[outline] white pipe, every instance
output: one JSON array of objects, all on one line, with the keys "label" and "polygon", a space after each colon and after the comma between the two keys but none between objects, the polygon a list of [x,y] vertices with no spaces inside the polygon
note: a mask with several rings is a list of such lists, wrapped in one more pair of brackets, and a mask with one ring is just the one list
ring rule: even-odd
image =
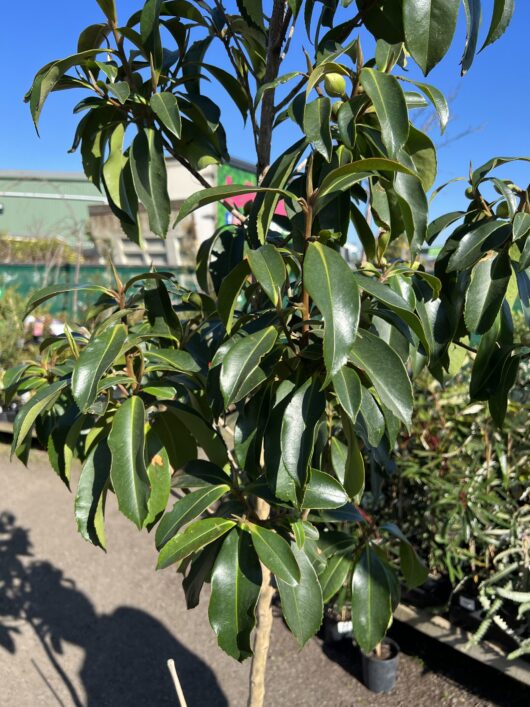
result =
[{"label": "white pipe", "polygon": [[86,201],[96,203],[107,203],[106,197],[100,196],[77,195],[61,194],[35,193],[29,192],[4,192],[0,191],[0,197],[28,198],[45,199],[81,201]]}]

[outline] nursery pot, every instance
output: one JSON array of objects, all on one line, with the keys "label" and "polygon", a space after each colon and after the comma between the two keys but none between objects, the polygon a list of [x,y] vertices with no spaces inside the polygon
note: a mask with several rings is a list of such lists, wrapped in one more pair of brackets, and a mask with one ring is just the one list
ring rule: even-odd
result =
[{"label": "nursery pot", "polygon": [[395,685],[398,663],[398,658],[400,650],[396,642],[389,638],[385,638],[382,643],[383,656],[379,657],[373,652],[368,655],[361,653],[362,657],[362,668],[363,682],[368,689],[376,693],[387,693],[391,691]]}]

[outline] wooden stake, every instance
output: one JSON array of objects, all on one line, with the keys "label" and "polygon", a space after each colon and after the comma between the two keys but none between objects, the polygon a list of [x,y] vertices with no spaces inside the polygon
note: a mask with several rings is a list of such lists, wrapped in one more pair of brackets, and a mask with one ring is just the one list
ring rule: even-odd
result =
[{"label": "wooden stake", "polygon": [[187,703],[180,683],[176,669],[175,663],[173,659],[168,659],[167,664],[170,673],[174,684],[177,695],[179,701],[180,707],[187,707]]}]

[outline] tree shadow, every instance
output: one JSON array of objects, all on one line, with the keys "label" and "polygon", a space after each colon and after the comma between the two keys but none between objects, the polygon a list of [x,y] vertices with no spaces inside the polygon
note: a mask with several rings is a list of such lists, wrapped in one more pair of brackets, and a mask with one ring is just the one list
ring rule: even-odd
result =
[{"label": "tree shadow", "polygon": [[[131,607],[120,607],[109,615],[98,615],[88,597],[77,589],[74,581],[64,576],[62,571],[50,563],[32,559],[29,531],[18,526],[12,513],[4,512],[0,514],[0,649],[15,655],[17,648],[17,637],[23,625],[31,627],[51,665],[69,692],[72,704],[78,707],[145,707],[153,705],[177,705],[176,696],[166,664],[168,657],[175,660],[185,696],[190,706],[207,704],[213,707],[226,707],[228,702],[210,668],[174,638],[161,623],[147,613]],[[79,676],[87,697],[81,696],[61,663],[64,642],[83,648],[84,660]],[[35,667],[52,692],[52,686],[34,661]],[[56,694],[57,704],[63,704]]]}]

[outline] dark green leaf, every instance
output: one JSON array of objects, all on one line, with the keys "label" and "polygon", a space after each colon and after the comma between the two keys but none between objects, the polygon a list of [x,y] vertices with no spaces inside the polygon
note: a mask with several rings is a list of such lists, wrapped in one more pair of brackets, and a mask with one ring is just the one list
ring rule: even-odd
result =
[{"label": "dark green leaf", "polygon": [[246,523],[244,529],[250,531],[254,547],[261,561],[275,576],[277,580],[281,580],[292,586],[296,585],[301,579],[300,569],[293,553],[288,543],[276,532],[254,524]]},{"label": "dark green leaf", "polygon": [[473,269],[470,284],[466,294],[464,317],[467,328],[472,333],[482,334],[489,330],[496,318],[507,290],[511,274],[510,258],[505,250],[499,254],[489,256],[480,261]]},{"label": "dark green leaf", "polygon": [[515,0],[494,0],[493,14],[487,36],[482,48],[482,49],[498,40],[506,30],[511,21],[515,7]]},{"label": "dark green leaf", "polygon": [[106,492],[109,484],[111,463],[111,454],[105,439],[93,447],[82,467],[75,500],[75,515],[78,529],[84,539],[99,547],[106,548],[106,544],[104,524],[104,506]]},{"label": "dark green leaf", "polygon": [[411,80],[409,77],[403,76],[398,76],[399,79],[412,84],[421,90],[431,102],[437,113],[440,124],[441,132],[444,132],[449,120],[449,106],[445,97],[444,94],[435,87],[424,83]]},{"label": "dark green leaf", "polygon": [[176,97],[172,93],[166,92],[156,93],[151,96],[150,103],[151,108],[163,126],[173,135],[177,138],[181,138],[181,130],[182,126],[180,113]]},{"label": "dark green leaf", "polygon": [[82,412],[86,411],[94,402],[98,394],[98,384],[104,373],[110,368],[121,351],[127,335],[126,329],[123,324],[119,324],[114,327],[106,329],[100,336],[94,336],[82,351],[74,366],[72,377],[72,393],[77,404]]},{"label": "dark green leaf", "polygon": [[396,161],[384,158],[366,158],[344,165],[333,170],[324,177],[320,186],[318,195],[319,199],[330,193],[338,191],[345,191],[355,184],[369,177],[374,176],[373,173],[381,172],[400,173],[416,176],[414,171],[408,167]]},{"label": "dark green leaf", "polygon": [[419,559],[415,551],[407,541],[400,541],[400,566],[407,585],[411,588],[417,587],[423,584],[428,579],[428,572],[425,566]]},{"label": "dark green leaf", "polygon": [[224,495],[228,492],[230,487],[226,484],[212,486],[210,485],[187,494],[176,502],[171,510],[164,514],[157,527],[155,539],[157,549],[160,550],[177,532],[182,527],[199,516]]},{"label": "dark green leaf", "polygon": [[391,603],[391,595],[387,577],[382,561],[371,547],[367,546],[363,551],[354,569],[352,584],[352,617],[353,631],[357,642],[364,653],[368,654],[381,642],[389,625],[392,616]]},{"label": "dark green leaf", "polygon": [[361,83],[366,93],[371,99],[381,126],[382,138],[390,157],[396,158],[407,141],[409,130],[408,112],[404,95],[399,81],[391,75],[382,73],[373,69],[366,68],[361,71]]},{"label": "dark green leaf", "polygon": [[277,576],[278,587],[280,595],[282,612],[288,625],[301,647],[317,632],[321,624],[323,616],[323,606],[322,591],[315,571],[311,562],[305,552],[298,548],[294,542],[291,546],[294,557],[300,570],[300,578],[299,583],[286,582]]},{"label": "dark green leaf", "polygon": [[327,380],[339,372],[346,361],[356,336],[360,310],[360,301],[358,289],[351,270],[341,255],[320,243],[309,243],[304,263],[304,283],[310,296],[322,314],[325,323],[324,340],[324,359],[327,371]]},{"label": "dark green leaf", "polygon": [[447,272],[459,270],[463,270],[472,266],[491,249],[499,247],[507,240],[511,233],[511,227],[501,221],[493,221],[482,222],[472,228],[459,240],[456,248],[452,253],[448,261]]},{"label": "dark green leaf", "polygon": [[131,396],[118,409],[113,419],[108,441],[112,456],[111,475],[112,484],[117,497],[120,511],[141,529],[148,512],[149,480],[147,474],[144,455],[145,439],[145,410],[143,402],[139,396]]},{"label": "dark green leaf", "polygon": [[280,300],[281,291],[287,275],[285,265],[282,257],[276,248],[270,244],[266,244],[258,249],[249,251],[248,256],[248,260],[252,273],[275,307],[277,306]]},{"label": "dark green leaf", "polygon": [[159,554],[157,565],[157,569],[163,569],[171,565],[184,559],[193,553],[213,542],[224,535],[235,526],[235,522],[224,518],[213,517],[199,520],[190,525],[181,533],[175,536],[165,544]]},{"label": "dark green leaf", "polygon": [[241,260],[238,264],[222,282],[218,295],[218,303],[217,307],[219,315],[225,326],[227,333],[230,334],[234,323],[234,316],[239,297],[241,292],[250,272],[249,264],[247,260]]},{"label": "dark green leaf", "polygon": [[340,482],[330,475],[317,469],[311,469],[310,478],[305,490],[302,508],[319,509],[332,509],[341,507],[349,501],[348,496]]},{"label": "dark green leaf", "polygon": [[42,386],[35,394],[19,411],[15,419],[13,430],[12,448],[12,455],[24,441],[29,433],[38,416],[53,406],[61,394],[68,384],[68,381],[64,380]]},{"label": "dark green leaf", "polygon": [[306,381],[294,391],[284,412],[281,430],[281,440],[282,458],[285,468],[297,486],[303,486],[306,480],[311,459],[313,454],[318,423],[325,410],[325,395],[320,389],[321,382],[317,377]]},{"label": "dark green leaf", "polygon": [[198,192],[187,198],[181,206],[175,223],[177,224],[194,211],[206,205],[239,195],[249,195],[266,192],[274,193],[289,199],[296,201],[297,197],[293,194],[282,189],[258,187],[251,185],[222,185],[217,187],[205,188]]},{"label": "dark green leaf", "polygon": [[303,128],[308,141],[312,144],[313,148],[322,155],[327,162],[331,161],[332,147],[332,141],[330,124],[331,112],[331,103],[329,98],[322,96],[312,101],[305,106],[303,121]]},{"label": "dark green leaf", "polygon": [[148,361],[152,366],[158,370],[171,370],[185,372],[199,372],[200,368],[191,355],[187,351],[172,349],[150,349],[145,354]]},{"label": "dark green leaf", "polygon": [[332,381],[335,392],[341,406],[354,425],[361,403],[361,385],[359,377],[353,369],[347,366],[343,366],[336,375],[333,376]]},{"label": "dark green leaf", "polygon": [[220,384],[226,406],[243,399],[258,385],[265,379],[265,375],[259,366],[262,357],[266,355],[273,347],[277,338],[277,330],[273,327],[269,327],[238,340],[230,349],[224,358],[221,368]]},{"label": "dark green leaf", "polygon": [[208,613],[210,623],[217,636],[219,646],[229,655],[239,661],[251,656],[252,652],[250,637],[255,623],[254,609],[260,592],[262,578],[261,567],[248,534],[243,532],[238,528],[234,528],[226,537],[218,554],[213,569],[211,583],[211,594]]},{"label": "dark green leaf", "polygon": [[463,0],[466,19],[466,38],[465,47],[461,62],[462,68],[462,75],[465,75],[472,64],[475,56],[481,20],[481,0]]},{"label": "dark green leaf", "polygon": [[419,2],[415,0],[404,0],[403,7],[403,14],[406,45],[408,50],[425,75],[445,56],[451,44],[456,27],[459,7],[459,0],[423,0]]},{"label": "dark green leaf", "polygon": [[96,285],[81,285],[59,284],[57,285],[51,285],[36,292],[30,297],[23,316],[25,318],[36,308],[49,299],[61,294],[76,291],[84,291],[105,294],[111,296],[111,291],[104,287]]},{"label": "dark green leaf", "polygon": [[148,216],[150,229],[157,235],[165,237],[169,227],[171,207],[167,187],[167,174],[162,139],[159,133],[151,128],[144,128],[139,131],[132,144],[130,154],[130,162],[134,186],[139,199],[146,209]]},{"label": "dark green leaf", "polygon": [[320,574],[319,579],[322,589],[323,601],[326,604],[332,600],[344,584],[345,581],[352,565],[351,559],[342,555],[337,554],[332,556],[328,561],[324,571]]},{"label": "dark green leaf", "polygon": [[383,341],[377,336],[365,330],[360,330],[351,352],[351,360],[368,374],[383,404],[408,427],[410,427],[413,404],[412,388],[408,374],[400,357]]}]

